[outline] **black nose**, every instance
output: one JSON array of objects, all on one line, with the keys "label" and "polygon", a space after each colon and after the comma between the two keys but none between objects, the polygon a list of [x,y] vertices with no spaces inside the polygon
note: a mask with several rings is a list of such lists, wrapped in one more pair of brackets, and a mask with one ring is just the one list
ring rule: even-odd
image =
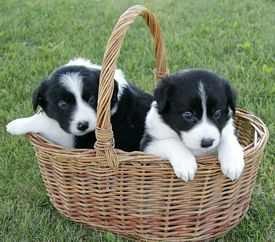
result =
[{"label": "black nose", "polygon": [[78,122],[77,127],[78,130],[83,131],[87,130],[89,125],[87,121],[81,121],[83,122]]},{"label": "black nose", "polygon": [[201,142],[201,147],[203,148],[207,148],[211,146],[212,146],[212,145],[214,141],[214,139],[208,138],[206,139],[202,139]]}]

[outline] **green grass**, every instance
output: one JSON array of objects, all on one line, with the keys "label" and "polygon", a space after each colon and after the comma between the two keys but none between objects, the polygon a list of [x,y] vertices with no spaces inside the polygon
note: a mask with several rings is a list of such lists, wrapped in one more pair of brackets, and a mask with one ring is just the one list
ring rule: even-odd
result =
[{"label": "green grass", "polygon": [[[57,213],[50,203],[41,180],[37,163],[32,148],[24,137],[11,137],[5,131],[5,124],[12,119],[31,114],[31,94],[38,81],[42,79],[57,66],[64,63],[74,56],[82,56],[90,58],[97,63],[101,62],[107,40],[118,16],[130,5],[144,2],[139,0],[133,1],[52,0],[47,1],[31,0],[26,1],[14,0],[0,0],[0,157],[0,241],[126,241],[114,235],[95,231],[69,221]],[[239,92],[239,105],[254,112],[264,120],[270,131],[270,138],[265,157],[259,171],[250,209],[240,225],[218,241],[275,241],[275,176],[274,172],[275,122],[275,2],[271,0],[184,0],[151,0],[144,3],[158,16],[166,42],[170,71],[173,72],[181,68],[200,67],[212,69],[228,78]],[[143,22],[139,19],[132,27],[127,35],[119,61],[119,66],[127,73],[127,77],[146,89],[151,90],[153,86],[152,68],[154,63],[151,40]]]}]

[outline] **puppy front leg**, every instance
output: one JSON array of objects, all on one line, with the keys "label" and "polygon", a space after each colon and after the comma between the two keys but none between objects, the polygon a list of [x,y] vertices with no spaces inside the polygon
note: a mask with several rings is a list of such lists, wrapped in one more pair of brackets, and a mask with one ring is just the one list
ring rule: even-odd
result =
[{"label": "puppy front leg", "polygon": [[74,146],[74,139],[73,135],[64,131],[59,125],[56,121],[50,118],[44,113],[38,113],[26,118],[22,118],[14,120],[11,122],[6,126],[7,132],[8,132],[13,135],[21,135],[29,133],[39,133],[44,137],[50,141],[56,144],[58,144],[67,148],[73,148]]},{"label": "puppy front leg", "polygon": [[221,169],[224,175],[231,179],[232,181],[238,179],[241,175],[243,171],[245,163],[244,162],[244,154],[243,149],[238,140],[234,132],[234,129],[233,120],[231,119],[223,130],[222,133],[221,138],[221,142],[218,148],[218,157],[221,165]]},{"label": "puppy front leg", "polygon": [[44,114],[42,113],[38,113],[31,116],[29,117],[16,119],[10,122],[6,125],[6,128],[7,132],[13,135],[23,135],[31,132],[38,133],[44,130],[45,128],[45,124],[46,118]]},{"label": "puppy front leg", "polygon": [[145,152],[154,154],[159,156],[170,161],[171,164],[177,177],[182,179],[187,182],[188,181],[193,179],[197,169],[197,165],[196,160],[193,154],[179,141],[175,139],[163,139],[165,140],[160,140],[152,142],[147,148],[146,146]]}]

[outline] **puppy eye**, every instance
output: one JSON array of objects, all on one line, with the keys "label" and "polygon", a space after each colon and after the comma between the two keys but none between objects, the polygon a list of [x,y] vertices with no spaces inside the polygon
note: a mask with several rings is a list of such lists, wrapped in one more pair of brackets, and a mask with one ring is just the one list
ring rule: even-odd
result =
[{"label": "puppy eye", "polygon": [[196,118],[192,112],[184,112],[182,115],[185,120],[188,121],[194,121]]},{"label": "puppy eye", "polygon": [[88,101],[88,102],[90,105],[94,105],[96,101],[95,97],[93,96],[91,96]]},{"label": "puppy eye", "polygon": [[213,115],[213,118],[217,120],[220,119],[222,112],[223,111],[219,109],[218,111],[217,109]]},{"label": "puppy eye", "polygon": [[65,108],[66,110],[68,106],[68,102],[67,104],[64,100],[60,100],[58,103],[58,107],[64,110]]}]

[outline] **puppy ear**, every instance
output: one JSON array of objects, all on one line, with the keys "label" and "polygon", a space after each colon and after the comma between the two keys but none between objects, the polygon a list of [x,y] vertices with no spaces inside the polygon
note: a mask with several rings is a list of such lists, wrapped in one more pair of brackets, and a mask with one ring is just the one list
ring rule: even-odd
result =
[{"label": "puppy ear", "polygon": [[112,97],[111,102],[111,107],[113,107],[118,101],[118,85],[117,81],[114,81],[114,88]]},{"label": "puppy ear", "polygon": [[164,113],[169,107],[169,96],[171,95],[173,87],[171,83],[166,79],[162,79],[154,91],[154,99],[156,100],[158,108],[159,113]]},{"label": "puppy ear", "polygon": [[[125,78],[124,74],[121,69],[117,69],[115,70],[114,81],[114,87],[112,99],[111,101],[112,107],[117,103],[119,98],[118,95],[119,92],[121,92],[123,91],[118,89],[120,88],[124,88],[119,86],[119,83],[123,83],[127,84],[127,82]],[[124,86],[123,84],[122,86]]]},{"label": "puppy ear", "polygon": [[33,110],[36,111],[38,106],[39,106],[43,109],[47,108],[46,107],[46,99],[45,94],[47,90],[48,87],[47,80],[45,80],[41,82],[40,86],[36,89],[34,91],[32,96],[32,100]]},{"label": "puppy ear", "polygon": [[236,105],[236,94],[235,90],[231,87],[229,83],[226,80],[225,85],[225,91],[227,98],[228,105],[231,109],[233,111],[233,115],[235,113]]}]

